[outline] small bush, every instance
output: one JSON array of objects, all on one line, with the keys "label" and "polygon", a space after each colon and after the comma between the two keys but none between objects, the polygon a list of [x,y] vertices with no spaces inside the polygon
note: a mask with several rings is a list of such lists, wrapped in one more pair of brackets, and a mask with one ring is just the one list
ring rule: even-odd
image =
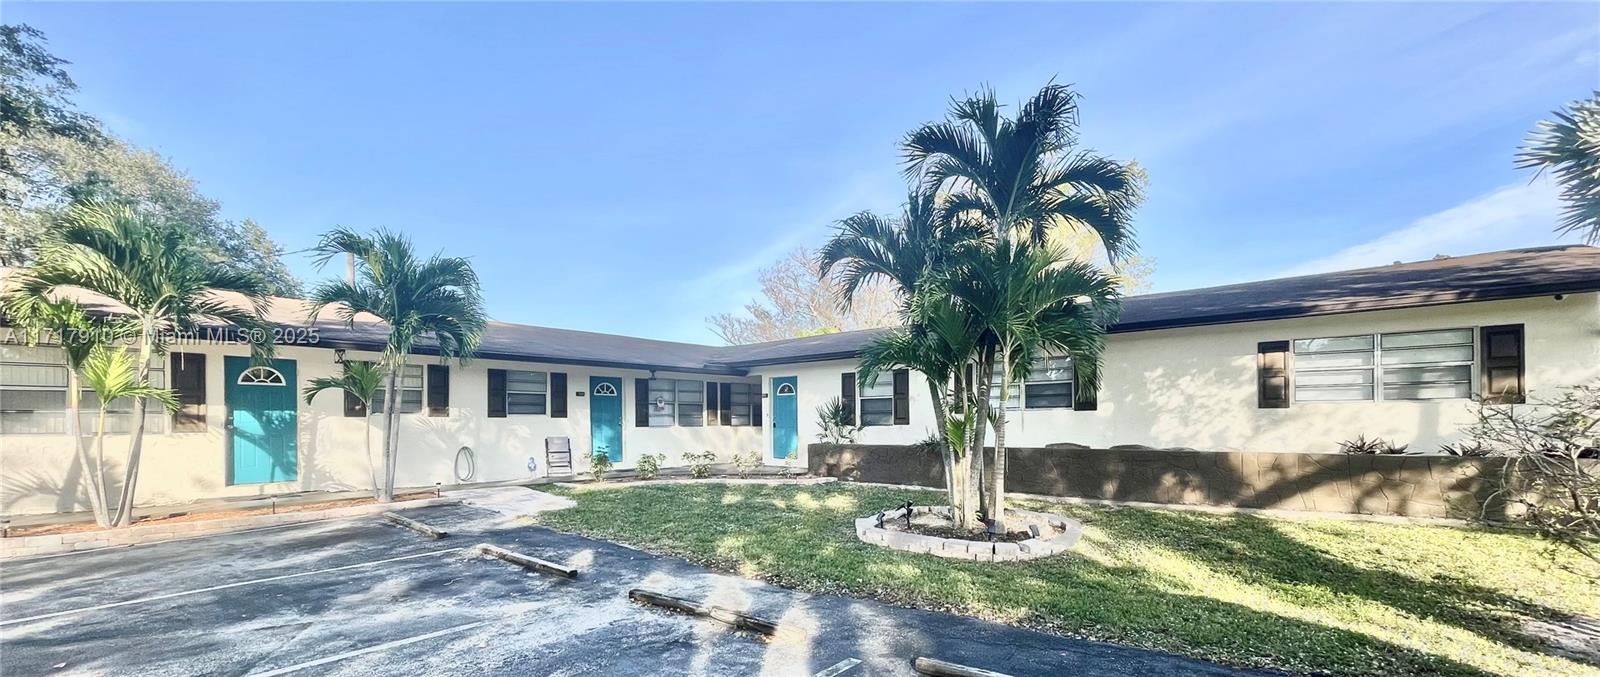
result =
[{"label": "small bush", "polygon": [[751,473],[762,465],[762,460],[760,452],[752,451],[747,454],[743,453],[736,453],[733,457],[733,462],[738,473],[741,478],[747,478]]},{"label": "small bush", "polygon": [[818,440],[825,443],[842,444],[854,444],[862,427],[850,423],[849,419],[853,417],[853,412],[847,411],[840,397],[832,397],[817,409],[818,421],[821,431],[817,436]]},{"label": "small bush", "polygon": [[1369,440],[1362,435],[1355,439],[1340,442],[1338,446],[1343,453],[1350,454],[1379,455],[1396,455],[1405,453],[1410,445],[1401,445],[1397,446],[1390,442],[1377,437]]},{"label": "small bush", "polygon": [[699,453],[685,453],[683,456],[685,461],[689,462],[691,476],[695,478],[705,478],[710,476],[710,466],[716,462],[716,456],[712,451],[707,450]]},{"label": "small bush", "polygon": [[793,449],[783,458],[784,475],[790,477],[800,474],[800,470],[797,465],[799,453],[798,449]]},{"label": "small bush", "polygon": [[599,481],[603,480],[604,475],[612,466],[612,462],[607,453],[603,451],[598,451],[591,456],[590,463],[590,471],[595,481]]},{"label": "small bush", "polygon": [[656,454],[645,454],[638,461],[636,468],[636,472],[638,479],[647,480],[653,479],[659,475],[661,465],[667,459],[665,454],[658,453]]}]

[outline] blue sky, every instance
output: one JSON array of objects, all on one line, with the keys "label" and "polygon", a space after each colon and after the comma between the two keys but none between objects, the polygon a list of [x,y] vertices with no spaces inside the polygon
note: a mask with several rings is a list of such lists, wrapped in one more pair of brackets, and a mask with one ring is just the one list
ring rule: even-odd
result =
[{"label": "blue sky", "polygon": [[[329,226],[388,227],[409,233],[422,249],[471,257],[484,279],[491,315],[506,321],[713,343],[704,316],[737,308],[755,294],[755,273],[792,247],[818,245],[831,222],[860,209],[894,210],[905,193],[895,141],[914,125],[941,116],[949,97],[990,82],[1008,102],[1024,98],[1053,77],[1081,91],[1084,145],[1146,166],[1152,185],[1137,221],[1143,253],[1157,260],[1157,291],[1555,242],[1555,191],[1511,165],[1526,130],[1555,107],[1600,86],[1600,4],[761,4],[8,4],[2,18],[44,30],[82,88],[77,101],[127,138],[169,156],[234,218],[254,217],[291,251],[306,248]],[[290,264],[308,280],[341,271],[316,272],[304,255]]]}]

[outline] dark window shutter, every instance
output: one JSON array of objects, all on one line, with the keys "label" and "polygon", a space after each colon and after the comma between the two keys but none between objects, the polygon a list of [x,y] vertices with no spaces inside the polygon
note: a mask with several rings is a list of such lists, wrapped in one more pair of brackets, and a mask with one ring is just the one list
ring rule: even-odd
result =
[{"label": "dark window shutter", "polygon": [[852,372],[841,373],[841,401],[846,425],[856,425],[856,401],[857,397],[856,374]]},{"label": "dark window shutter", "polygon": [[488,369],[488,417],[503,418],[507,416],[507,384],[506,371],[502,369]]},{"label": "dark window shutter", "polygon": [[704,424],[708,426],[716,426],[721,424],[723,415],[720,405],[721,400],[719,396],[721,390],[718,383],[707,381],[705,385],[704,406]]},{"label": "dark window shutter", "polygon": [[1074,396],[1073,409],[1079,411],[1095,411],[1098,407],[1098,388],[1085,388],[1075,381],[1073,385]]},{"label": "dark window shutter", "polygon": [[176,398],[181,406],[174,416],[173,432],[203,432],[207,430],[206,417],[206,384],[205,375],[206,355],[196,353],[172,353],[170,357],[170,381]]},{"label": "dark window shutter", "polygon": [[1291,387],[1288,365],[1290,345],[1289,341],[1258,342],[1258,408],[1289,408]]},{"label": "dark window shutter", "polygon": [[732,416],[733,411],[732,404],[732,383],[718,384],[719,398],[724,404],[722,411],[719,414],[721,425],[733,425]]},{"label": "dark window shutter", "polygon": [[450,381],[450,371],[448,365],[442,364],[427,364],[426,369],[426,395],[428,415],[432,417],[443,417],[449,415]]},{"label": "dark window shutter", "polygon": [[893,392],[892,409],[894,425],[909,425],[909,371],[904,369],[896,369],[892,373]]},{"label": "dark window shutter", "polygon": [[649,379],[640,378],[635,380],[635,427],[649,427]]},{"label": "dark window shutter", "polygon": [[366,405],[358,398],[347,391],[344,391],[343,396],[344,403],[343,416],[348,417],[365,418],[369,413]]},{"label": "dark window shutter", "polygon": [[1480,329],[1482,386],[1481,401],[1488,404],[1515,404],[1525,402],[1526,389],[1525,378],[1525,345],[1524,324],[1485,326]]},{"label": "dark window shutter", "polygon": [[750,425],[757,427],[763,426],[763,396],[760,385],[752,388],[751,397],[751,418]]},{"label": "dark window shutter", "polygon": [[548,410],[551,418],[564,418],[568,416],[568,378],[565,372],[550,372],[549,377],[549,405]]}]

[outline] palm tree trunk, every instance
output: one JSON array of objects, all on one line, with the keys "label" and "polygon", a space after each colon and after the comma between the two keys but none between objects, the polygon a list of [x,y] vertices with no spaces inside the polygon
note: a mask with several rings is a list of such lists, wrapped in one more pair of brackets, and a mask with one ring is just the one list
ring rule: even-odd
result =
[{"label": "palm tree trunk", "polygon": [[67,385],[66,431],[72,440],[75,452],[84,471],[88,486],[89,501],[97,526],[104,528],[110,526],[110,521],[103,484],[104,480],[100,466],[93,462],[81,430],[80,412],[81,408],[81,387],[76,369],[68,366]]},{"label": "palm tree trunk", "polygon": [[[986,429],[990,412],[990,401],[989,394],[994,358],[994,346],[984,347],[977,365],[975,403],[977,410],[968,454],[971,458],[969,478],[969,510],[974,513],[984,504],[983,486],[984,462],[984,449],[986,438]],[[974,515],[972,524],[976,524]]]},{"label": "palm tree trunk", "polygon": [[[124,477],[115,523],[117,527],[132,525],[135,497],[147,406],[147,397],[136,397],[134,404],[134,419]],[[149,319],[145,319],[141,330],[138,377],[140,383],[146,383],[149,375],[149,362],[153,351],[154,331],[153,323]],[[101,403],[102,409],[110,403]]]},{"label": "palm tree trunk", "polygon": [[379,490],[376,466],[372,453],[371,436],[371,403],[366,401],[363,405],[366,413],[364,417],[363,436],[371,486],[375,499],[381,498]]},{"label": "palm tree trunk", "polygon": [[958,505],[957,482],[954,472],[953,453],[955,447],[953,441],[949,439],[948,417],[942,395],[942,388],[931,379],[926,379],[932,402],[938,434],[943,443],[940,452],[944,469],[948,495],[952,506]]},{"label": "palm tree trunk", "polygon": [[[95,473],[99,473],[104,466],[104,443],[106,435],[106,414],[105,403],[101,403],[97,418],[97,426],[95,438],[95,450],[96,460]],[[109,526],[111,520],[109,515],[105,515],[105,522],[100,526]],[[105,511],[103,496],[101,504],[101,511]],[[97,524],[101,517],[97,515]]]},{"label": "palm tree trunk", "polygon": [[1000,406],[996,419],[996,433],[995,456],[993,472],[993,488],[991,492],[991,501],[990,516],[998,530],[1004,533],[1005,517],[1005,475],[1007,464],[1007,455],[1005,443],[1007,416],[1008,389],[1010,384],[1010,350],[1008,346],[1002,348],[1000,355],[1000,364],[1002,368]]},{"label": "palm tree trunk", "polygon": [[382,454],[384,466],[383,471],[384,481],[378,492],[378,501],[387,503],[393,500],[394,457],[393,453],[394,441],[395,412],[398,408],[397,391],[398,368],[391,368],[386,376],[384,422],[384,442]]}]

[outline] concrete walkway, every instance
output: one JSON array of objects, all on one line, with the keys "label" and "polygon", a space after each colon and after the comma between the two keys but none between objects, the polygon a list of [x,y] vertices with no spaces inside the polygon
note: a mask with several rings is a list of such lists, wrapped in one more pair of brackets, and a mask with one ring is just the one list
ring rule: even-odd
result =
[{"label": "concrete walkway", "polygon": [[[8,563],[0,593],[0,673],[7,675],[78,674],[368,675],[375,674],[661,675],[814,675],[835,668],[838,675],[912,675],[911,660],[926,656],[1018,675],[1259,675],[1158,652],[1063,638],[947,614],[899,608],[867,600],[802,593],[704,569],[685,561],[536,527],[509,525],[506,513],[473,506],[439,506],[406,511],[408,516],[451,532],[447,539],[431,540],[373,518],[338,520],[129,549],[90,552]],[[637,605],[626,598],[636,586],[748,611],[780,622],[796,632],[771,640],[730,630],[712,621]],[[582,569],[577,580],[555,579],[474,555],[469,549],[480,541]]]}]

